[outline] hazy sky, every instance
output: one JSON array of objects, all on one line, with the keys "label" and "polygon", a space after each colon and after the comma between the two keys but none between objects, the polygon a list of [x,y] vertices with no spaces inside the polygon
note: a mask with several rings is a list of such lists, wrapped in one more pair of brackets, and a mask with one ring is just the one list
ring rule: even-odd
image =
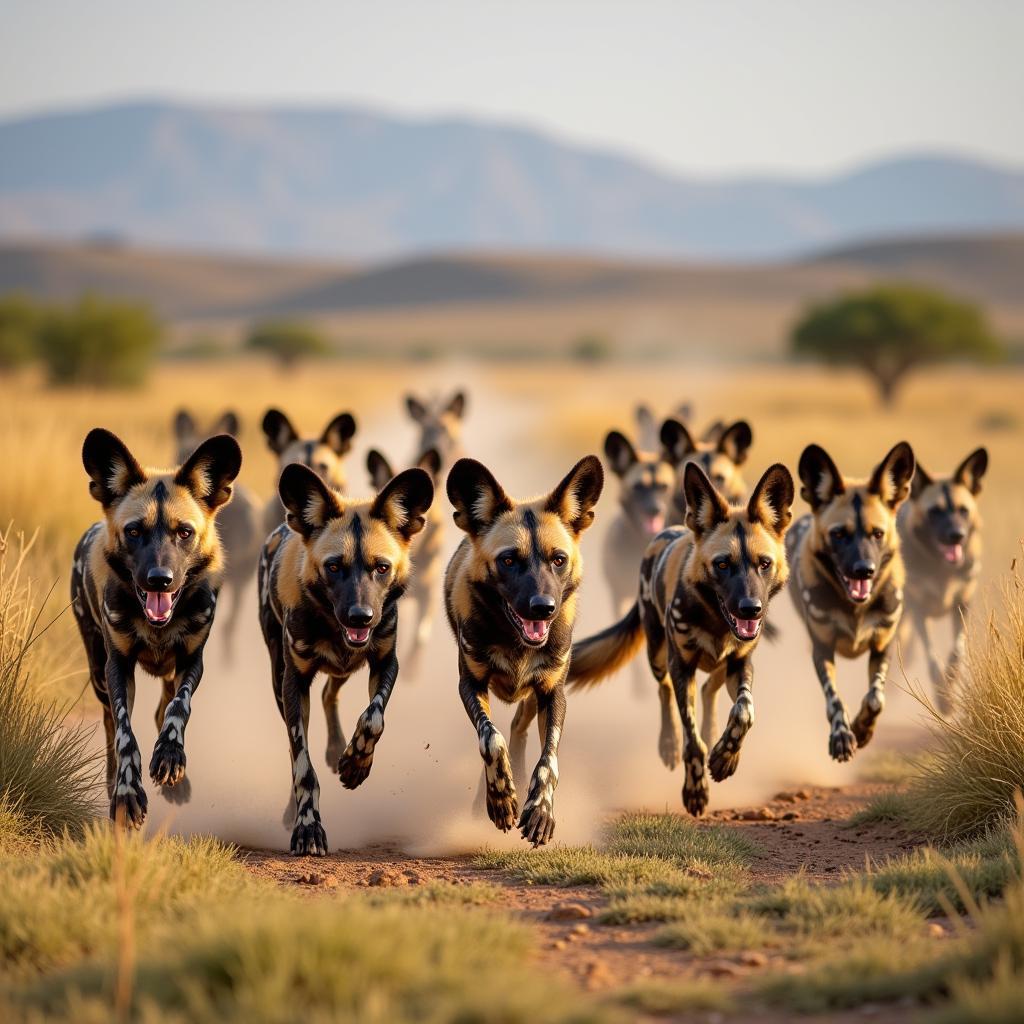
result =
[{"label": "hazy sky", "polygon": [[887,153],[921,148],[972,152],[1024,165],[1024,3],[1013,0],[814,0],[606,2],[602,0],[361,0],[293,0],[287,4],[248,0],[0,0],[0,116],[140,96],[240,103],[363,103],[413,116],[468,115],[530,123],[576,140],[616,146],[669,168],[704,173],[780,170],[810,173],[832,170]]}]

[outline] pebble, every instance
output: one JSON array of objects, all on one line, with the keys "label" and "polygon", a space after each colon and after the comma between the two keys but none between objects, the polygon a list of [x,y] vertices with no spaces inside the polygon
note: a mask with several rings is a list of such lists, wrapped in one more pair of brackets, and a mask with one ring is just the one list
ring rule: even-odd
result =
[{"label": "pebble", "polygon": [[581,903],[569,902],[558,904],[551,908],[546,916],[548,920],[557,921],[567,921],[587,919],[592,917],[593,911]]},{"label": "pebble", "polygon": [[376,869],[369,875],[368,884],[375,887],[396,887],[408,885],[410,880],[406,875],[392,869]]},{"label": "pebble", "polygon": [[776,817],[775,813],[768,807],[750,809],[742,812],[738,816],[738,820],[749,821],[774,821]]},{"label": "pebble", "polygon": [[768,957],[764,953],[756,951],[744,951],[739,954],[738,959],[739,963],[745,966],[752,967],[762,967],[768,965]]}]

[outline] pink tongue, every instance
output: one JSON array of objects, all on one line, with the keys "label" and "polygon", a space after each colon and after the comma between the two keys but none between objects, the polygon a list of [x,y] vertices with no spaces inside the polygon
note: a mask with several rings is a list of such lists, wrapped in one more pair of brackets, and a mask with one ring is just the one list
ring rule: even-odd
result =
[{"label": "pink tongue", "polygon": [[529,639],[538,640],[542,639],[546,635],[547,623],[543,620],[527,620],[523,619],[522,621],[525,633]]},{"label": "pink tongue", "polygon": [[367,639],[369,632],[369,627],[365,628],[349,628],[348,630],[349,638],[354,642],[362,642]]},{"label": "pink tongue", "polygon": [[850,581],[850,595],[856,599],[863,599],[867,598],[870,592],[871,585],[870,580],[854,579]]},{"label": "pink tongue", "polygon": [[961,544],[954,544],[956,545],[943,546],[942,550],[945,558],[949,562],[955,564],[963,560],[963,549]]},{"label": "pink tongue", "polygon": [[172,601],[172,594],[168,592],[150,592],[146,591],[146,598],[145,609],[148,617],[152,619],[162,619],[167,617],[171,611]]},{"label": "pink tongue", "polygon": [[759,620],[753,619],[749,620],[737,619],[736,622],[737,631],[743,636],[747,638],[751,638],[757,634],[759,625]]},{"label": "pink tongue", "polygon": [[658,533],[663,529],[664,523],[664,516],[660,515],[648,517],[647,524],[648,532],[653,535]]}]

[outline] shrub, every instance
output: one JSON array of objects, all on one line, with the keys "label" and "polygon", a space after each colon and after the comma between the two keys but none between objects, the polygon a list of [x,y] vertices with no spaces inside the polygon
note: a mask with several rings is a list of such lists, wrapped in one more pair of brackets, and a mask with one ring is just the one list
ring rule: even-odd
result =
[{"label": "shrub", "polygon": [[271,355],[285,368],[293,368],[301,359],[326,356],[330,351],[330,346],[323,335],[310,326],[299,322],[275,321],[256,325],[246,340],[246,348],[251,351]]},{"label": "shrub", "polygon": [[0,298],[0,372],[14,370],[28,363],[36,355],[37,349],[36,336],[39,324],[39,312],[30,300],[17,294]]}]

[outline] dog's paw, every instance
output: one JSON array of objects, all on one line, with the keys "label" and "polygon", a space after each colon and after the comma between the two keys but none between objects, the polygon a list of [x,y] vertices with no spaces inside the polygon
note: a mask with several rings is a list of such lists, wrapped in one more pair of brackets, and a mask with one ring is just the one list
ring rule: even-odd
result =
[{"label": "dog's paw", "polygon": [[553,808],[554,789],[557,783],[557,765],[552,762],[538,766],[533,777],[518,825],[523,837],[535,847],[546,844],[552,838],[555,827]]},{"label": "dog's paw", "polygon": [[127,766],[123,772],[119,772],[115,782],[114,793],[110,803],[110,815],[111,819],[129,829],[141,829],[146,818],[148,807],[148,798],[141,782],[137,768]]},{"label": "dog's paw", "polygon": [[150,776],[153,782],[162,786],[175,786],[184,777],[186,768],[186,756],[184,748],[180,740],[168,738],[162,734],[158,737],[154,750],[149,768]]},{"label": "dog's paw", "polygon": [[715,745],[710,753],[708,766],[712,779],[717,782],[721,782],[734,774],[738,766],[740,758],[740,749],[735,740],[722,738]]},{"label": "dog's paw", "polygon": [[681,737],[677,731],[663,729],[659,735],[658,752],[663,763],[670,771],[675,769],[680,764],[682,753],[682,742]]},{"label": "dog's paw", "polygon": [[845,720],[838,720],[832,724],[829,741],[829,754],[832,759],[842,763],[849,761],[853,756],[857,748],[857,739]]},{"label": "dog's paw", "polygon": [[383,710],[379,702],[374,701],[359,718],[352,738],[338,762],[337,770],[341,781],[345,788],[353,789],[359,786],[369,775],[372,765],[375,746],[384,730],[384,721]]},{"label": "dog's paw", "polygon": [[296,823],[291,835],[291,854],[295,856],[322,856],[327,854],[328,850],[326,834],[322,826],[319,812],[314,809],[309,808],[300,815],[300,820]]},{"label": "dog's paw", "polygon": [[685,778],[682,793],[682,799],[684,806],[688,812],[695,816],[701,816],[706,809],[709,799],[709,787],[705,763],[705,754],[703,748],[690,753],[684,760]]},{"label": "dog's paw", "polygon": [[518,802],[505,739],[491,726],[480,737],[480,750],[485,766],[486,805],[488,816],[499,830],[508,831],[515,827],[518,815]]},{"label": "dog's paw", "polygon": [[878,713],[866,707],[861,707],[851,726],[858,748],[868,745],[873,736],[878,718]]},{"label": "dog's paw", "polygon": [[173,805],[177,806],[181,806],[190,802],[192,795],[192,789],[190,780],[186,773],[176,785],[160,785],[159,790],[160,794],[164,800]]}]

